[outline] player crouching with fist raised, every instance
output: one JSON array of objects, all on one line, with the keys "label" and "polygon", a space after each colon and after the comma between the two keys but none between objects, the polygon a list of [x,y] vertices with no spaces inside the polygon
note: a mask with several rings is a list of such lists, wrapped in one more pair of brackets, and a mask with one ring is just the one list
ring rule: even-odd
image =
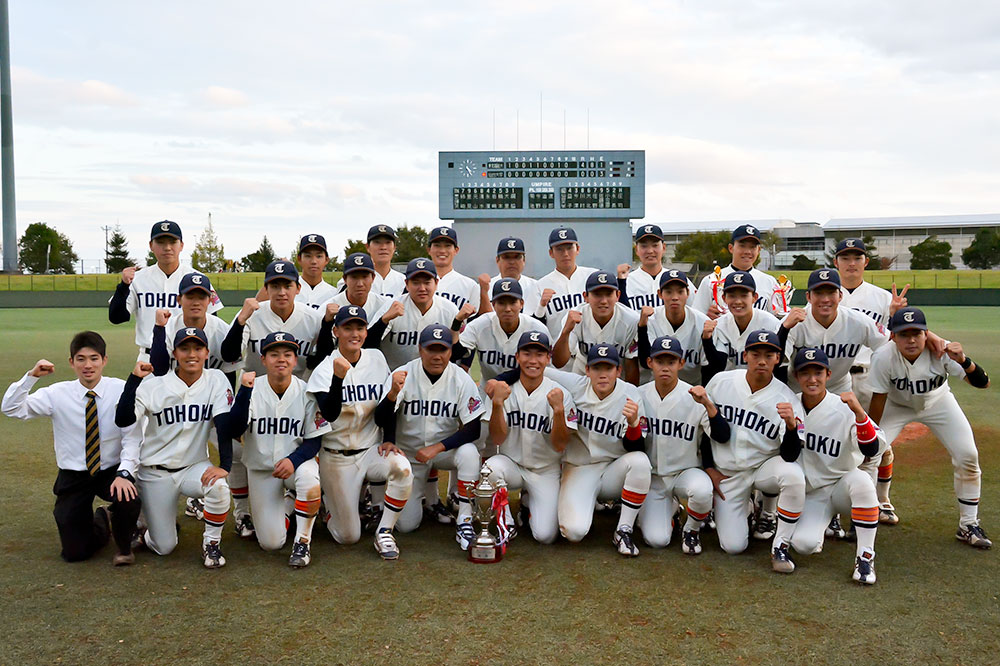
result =
[{"label": "player crouching with fist raised", "polygon": [[243,437],[243,462],[247,469],[250,505],[255,521],[257,541],[264,550],[279,550],[284,546],[288,527],[285,506],[285,489],[295,492],[294,508],[296,532],[289,563],[293,567],[306,567],[311,561],[310,547],[313,525],[320,506],[319,468],[316,458],[322,436],[331,428],[320,414],[316,399],[307,392],[305,382],[292,374],[296,366],[299,346],[292,334],[274,331],[266,336],[260,343],[261,361],[267,374],[259,380],[254,372],[245,372],[230,417],[232,437]]},{"label": "player crouching with fist raised", "polygon": [[[235,396],[223,371],[204,368],[209,354],[207,336],[201,328],[181,328],[174,337],[173,354],[178,366],[175,371],[162,376],[152,376],[152,364],[140,361],[128,378],[116,411],[115,422],[121,429],[146,418],[136,475],[148,528],[139,538],[141,543],[160,555],[170,554],[177,544],[176,515],[179,495],[204,499],[204,530],[202,554],[204,565],[211,569],[226,565],[220,546],[222,530],[230,507],[230,489],[226,479],[232,462],[232,448],[227,417]],[[219,466],[213,465],[208,456],[208,439],[213,423],[216,429],[220,461]]]},{"label": "player crouching with fist raised", "polygon": [[792,371],[802,391],[800,396],[805,415],[801,434],[804,444],[799,460],[804,472],[806,484],[806,496],[801,516],[792,537],[792,546],[798,553],[811,554],[822,551],[826,527],[834,515],[850,513],[857,535],[857,548],[853,579],[862,584],[875,584],[874,547],[879,509],[875,485],[870,475],[858,467],[866,457],[875,457],[885,436],[867,415],[854,393],[848,391],[839,395],[827,391],[827,383],[831,376],[830,364],[826,354],[822,349],[808,347],[799,350],[793,358]]}]

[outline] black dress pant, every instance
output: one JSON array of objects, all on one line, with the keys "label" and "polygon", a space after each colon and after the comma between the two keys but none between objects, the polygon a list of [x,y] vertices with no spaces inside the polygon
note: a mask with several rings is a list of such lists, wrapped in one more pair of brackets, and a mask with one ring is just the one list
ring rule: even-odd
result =
[{"label": "black dress pant", "polygon": [[[126,554],[131,552],[131,540],[141,508],[141,500],[119,501],[112,497],[110,487],[116,476],[118,467],[114,466],[100,471],[94,476],[86,471],[59,470],[53,489],[56,499],[53,513],[58,529],[62,546],[61,558],[69,562],[86,560],[105,545],[112,535],[119,551]],[[93,504],[96,496],[111,503],[111,535],[103,520],[96,518]]]}]

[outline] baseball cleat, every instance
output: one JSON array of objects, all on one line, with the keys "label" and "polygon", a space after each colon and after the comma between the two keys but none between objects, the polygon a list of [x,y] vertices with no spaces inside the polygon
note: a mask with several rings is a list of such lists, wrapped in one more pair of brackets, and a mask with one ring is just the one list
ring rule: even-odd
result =
[{"label": "baseball cleat", "polygon": [[688,530],[683,531],[682,550],[685,554],[693,555],[697,555],[701,553],[702,549],[700,542],[700,534],[698,531]]},{"label": "baseball cleat", "polygon": [[984,530],[977,524],[971,524],[960,526],[956,534],[956,539],[976,548],[985,549],[990,549],[992,546],[992,542],[987,536]]},{"label": "baseball cleat", "polygon": [[899,524],[899,518],[893,505],[889,502],[880,503],[879,512],[879,524],[894,525]]},{"label": "baseball cleat", "polygon": [[446,507],[453,515],[457,515],[459,511],[460,505],[460,498],[457,492],[453,492],[448,494]]},{"label": "baseball cleat", "polygon": [[620,554],[627,557],[635,557],[639,555],[638,549],[633,540],[632,529],[623,526],[617,529],[612,542]]},{"label": "baseball cleat", "polygon": [[789,546],[786,542],[772,550],[772,568],[775,572],[789,574],[795,571],[795,565],[790,556],[789,552]]},{"label": "baseball cleat", "polygon": [[242,538],[249,538],[255,536],[255,529],[250,514],[245,514],[236,519],[235,524],[235,531],[238,536]]},{"label": "baseball cleat", "polygon": [[219,542],[214,541],[203,544],[203,563],[206,568],[220,568],[226,564],[226,560],[222,554]]},{"label": "baseball cleat", "polygon": [[379,505],[373,505],[369,510],[367,518],[364,519],[362,523],[365,531],[375,532],[377,530],[382,518],[384,510],[383,506]]},{"label": "baseball cleat", "polygon": [[194,518],[198,520],[203,520],[204,516],[204,505],[201,499],[195,498],[187,498],[184,512],[186,516]]},{"label": "baseball cleat", "polygon": [[393,534],[391,528],[381,528],[376,533],[374,541],[374,546],[376,551],[383,560],[396,560],[399,556],[399,551]]},{"label": "baseball cleat", "polygon": [[453,513],[448,510],[442,502],[438,501],[431,505],[424,507],[424,513],[426,518],[442,524],[455,524],[455,518]]},{"label": "baseball cleat", "polygon": [[762,512],[756,522],[752,534],[753,538],[759,540],[767,540],[773,538],[776,530],[776,518],[775,514]]},{"label": "baseball cleat", "polygon": [[293,545],[291,554],[289,560],[289,566],[296,568],[300,568],[308,566],[311,560],[311,550],[310,543],[297,541]]},{"label": "baseball cleat", "polygon": [[456,539],[463,551],[467,551],[472,542],[474,541],[476,536],[471,521],[459,523],[457,528]]},{"label": "baseball cleat", "polygon": [[835,515],[825,530],[825,534],[826,538],[831,538],[844,539],[846,535],[846,531],[842,528],[839,515]]},{"label": "baseball cleat", "polygon": [[865,549],[862,554],[856,558],[856,562],[852,576],[853,580],[861,584],[873,585],[876,581],[876,578],[874,565],[875,553],[869,549]]},{"label": "baseball cleat", "polygon": [[714,514],[714,510],[710,511],[708,516],[703,523],[703,528],[706,528],[710,530],[716,530],[716,524]]},{"label": "baseball cleat", "polygon": [[132,553],[124,554],[120,552],[116,552],[112,559],[112,563],[114,567],[133,565],[135,561],[135,555]]}]

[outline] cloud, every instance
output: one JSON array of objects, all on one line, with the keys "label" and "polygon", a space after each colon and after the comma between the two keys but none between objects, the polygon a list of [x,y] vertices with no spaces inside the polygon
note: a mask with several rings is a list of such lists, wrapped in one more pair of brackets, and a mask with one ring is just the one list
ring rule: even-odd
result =
[{"label": "cloud", "polygon": [[226,108],[246,106],[249,102],[248,96],[244,93],[236,89],[219,86],[209,86],[201,91],[202,99],[207,103],[213,106]]}]

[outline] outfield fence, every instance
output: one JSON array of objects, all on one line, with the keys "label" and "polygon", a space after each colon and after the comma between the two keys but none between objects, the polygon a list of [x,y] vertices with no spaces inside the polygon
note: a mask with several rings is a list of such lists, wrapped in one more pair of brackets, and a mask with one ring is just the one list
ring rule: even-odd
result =
[{"label": "outfield fence", "polygon": [[[30,275],[2,274],[0,278],[0,292],[30,291],[41,292],[61,291],[78,292],[113,292],[120,279],[119,274],[51,275]],[[208,275],[216,291],[256,291],[263,285],[264,273],[218,273]],[[338,272],[325,274],[325,280],[335,285],[342,275]]]}]

